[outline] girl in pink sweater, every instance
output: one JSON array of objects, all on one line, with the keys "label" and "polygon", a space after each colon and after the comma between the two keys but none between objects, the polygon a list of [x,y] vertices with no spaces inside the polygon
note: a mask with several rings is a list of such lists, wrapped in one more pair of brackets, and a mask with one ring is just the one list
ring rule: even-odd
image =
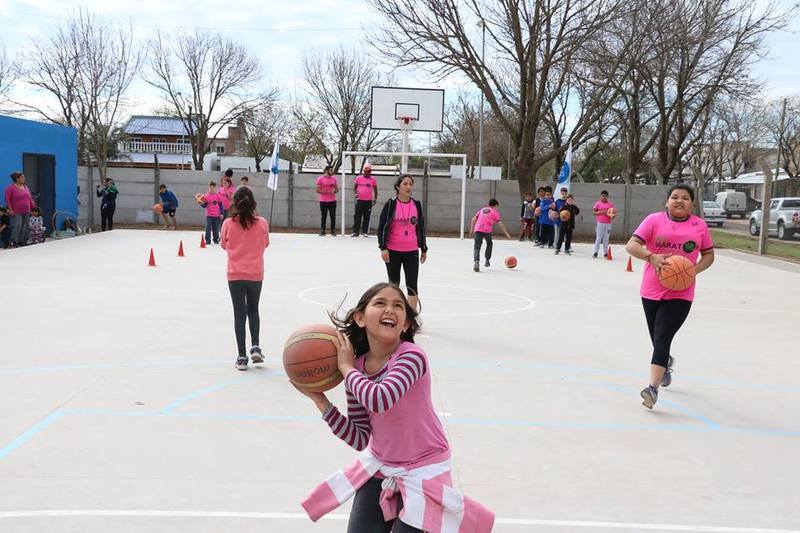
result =
[{"label": "girl in pink sweater", "polygon": [[232,202],[231,217],[225,220],[222,226],[220,244],[227,253],[227,276],[234,314],[234,326],[238,351],[236,366],[238,370],[246,370],[248,365],[245,325],[249,323],[251,338],[250,360],[254,363],[263,363],[264,357],[259,345],[260,319],[258,308],[264,273],[264,251],[269,245],[269,230],[267,221],[256,213],[257,205],[250,188],[240,188],[235,193]]},{"label": "girl in pink sweater", "polygon": [[389,283],[378,283],[366,291],[357,304],[343,319],[330,315],[338,330],[337,352],[339,370],[345,378],[347,417],[339,412],[323,393],[302,392],[314,402],[334,434],[352,447],[363,452],[355,464],[337,473],[316,488],[302,504],[312,520],[316,520],[354,496],[347,533],[449,531],[476,532],[490,532],[494,514],[452,488],[449,443],[431,400],[431,378],[428,360],[423,350],[412,341],[419,327],[417,313],[397,286]]}]

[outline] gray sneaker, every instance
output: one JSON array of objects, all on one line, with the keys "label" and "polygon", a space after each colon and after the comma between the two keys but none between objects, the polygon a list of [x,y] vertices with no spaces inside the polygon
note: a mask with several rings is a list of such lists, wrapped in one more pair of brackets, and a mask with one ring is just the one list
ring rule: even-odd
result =
[{"label": "gray sneaker", "polygon": [[639,393],[642,398],[644,406],[651,410],[656,403],[658,398],[658,390],[649,385]]},{"label": "gray sneaker", "polygon": [[251,348],[250,352],[250,356],[251,362],[255,364],[264,362],[264,356],[259,346],[256,345]]},{"label": "gray sneaker", "polygon": [[475,272],[479,272],[480,270],[480,265],[479,261],[475,261],[473,267],[473,271]]},{"label": "gray sneaker", "polygon": [[247,370],[248,364],[248,360],[247,356],[241,356],[237,358],[235,365],[238,370],[242,371]]},{"label": "gray sneaker", "polygon": [[671,375],[673,371],[672,369],[674,362],[673,356],[669,356],[667,370],[662,378],[661,385],[663,387],[668,387],[671,385],[672,379]]}]

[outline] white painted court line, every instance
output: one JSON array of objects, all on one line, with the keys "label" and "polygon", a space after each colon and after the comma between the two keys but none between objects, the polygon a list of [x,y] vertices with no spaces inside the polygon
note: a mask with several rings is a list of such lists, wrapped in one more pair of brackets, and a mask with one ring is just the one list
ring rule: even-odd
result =
[{"label": "white painted court line", "polygon": [[[155,518],[222,518],[276,520],[310,520],[305,513],[201,511],[139,510],[30,510],[28,511],[0,511],[0,519],[38,518],[47,517],[132,517]],[[709,533],[800,533],[800,530],[760,528],[688,525],[614,522],[497,518],[494,524],[501,525],[509,525],[606,529],[617,529]],[[339,514],[329,514],[322,518],[326,520],[347,520],[349,515]]]}]

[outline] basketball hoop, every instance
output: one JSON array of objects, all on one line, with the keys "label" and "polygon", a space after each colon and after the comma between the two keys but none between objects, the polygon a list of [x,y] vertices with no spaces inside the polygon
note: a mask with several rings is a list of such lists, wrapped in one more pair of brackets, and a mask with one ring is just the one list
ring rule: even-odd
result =
[{"label": "basketball hoop", "polygon": [[397,120],[400,130],[406,132],[411,132],[413,129],[413,124],[417,119],[413,116],[399,116]]}]

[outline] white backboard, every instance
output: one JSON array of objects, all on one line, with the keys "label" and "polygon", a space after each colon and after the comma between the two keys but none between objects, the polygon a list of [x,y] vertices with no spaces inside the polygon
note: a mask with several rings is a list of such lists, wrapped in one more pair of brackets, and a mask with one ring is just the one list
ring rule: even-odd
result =
[{"label": "white backboard", "polygon": [[415,117],[412,126],[412,131],[441,132],[443,129],[444,97],[444,90],[438,89],[428,89],[373,86],[372,90],[371,111],[371,129],[382,130],[400,130],[398,119],[403,116]]}]

